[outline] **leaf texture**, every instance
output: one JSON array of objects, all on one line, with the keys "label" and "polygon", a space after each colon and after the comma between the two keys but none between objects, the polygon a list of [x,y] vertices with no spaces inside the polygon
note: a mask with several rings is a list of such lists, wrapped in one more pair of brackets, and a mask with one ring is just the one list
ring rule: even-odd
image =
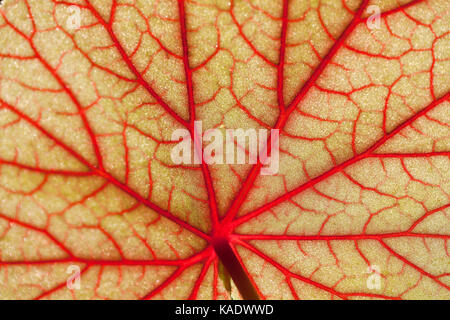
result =
[{"label": "leaf texture", "polygon": [[[148,0],[5,0],[0,9],[0,299],[235,299],[257,297],[264,299],[450,299],[450,169],[450,14],[447,0],[278,0],[270,1],[248,0]],[[280,171],[274,176],[260,175],[262,163],[241,165],[176,165],[171,161],[172,131],[182,128],[194,132],[194,121],[203,121],[203,129],[280,129]],[[80,271],[81,287],[73,290],[68,285],[68,268],[76,266]],[[381,9],[379,29],[368,28],[370,5]],[[80,25],[74,29],[68,24],[74,11],[79,13]],[[367,285],[374,274],[381,280],[377,289]]]}]

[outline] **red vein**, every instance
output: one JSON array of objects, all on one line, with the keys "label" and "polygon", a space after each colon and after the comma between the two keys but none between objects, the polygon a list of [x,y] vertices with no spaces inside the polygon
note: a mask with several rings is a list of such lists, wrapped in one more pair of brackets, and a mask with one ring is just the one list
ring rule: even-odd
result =
[{"label": "red vein", "polygon": [[393,255],[403,262],[416,270],[422,274],[428,277],[434,281],[441,286],[447,289],[448,290],[450,290],[450,287],[445,284],[438,279],[439,278],[429,273],[411,262],[396,252],[384,242],[385,241],[380,240],[381,245],[386,249]]},{"label": "red vein", "polygon": [[268,64],[271,66],[275,67],[277,65],[271,61],[260,52],[259,51],[246,36],[241,25],[240,25],[235,16],[233,13],[234,5],[234,1],[231,1],[230,6],[230,15],[237,28],[240,35],[247,44],[252,50],[255,54]]},{"label": "red vein", "polygon": [[11,161],[0,159],[0,165],[5,165],[14,166],[18,168],[30,171],[32,171],[48,175],[49,174],[53,175],[74,176],[84,177],[85,176],[91,176],[94,174],[93,173],[89,171],[85,172],[81,171],[77,171],[59,170],[34,167]]},{"label": "red vein", "polygon": [[[67,285],[66,281],[63,282],[49,290],[41,294],[33,300],[40,300],[45,297],[63,288]],[[84,274],[90,267],[91,266],[86,266],[88,267],[84,267],[83,270],[80,271],[80,276]]]},{"label": "red vein", "polygon": [[[285,113],[280,114],[280,115],[274,129],[282,129],[284,126],[290,114],[303,99],[306,94],[310,89],[334,56],[348,36],[360,21],[362,15],[369,1],[368,0],[364,0],[351,22],[344,31],[338,40],[334,44],[328,53],[324,58],[300,91],[288,107]],[[253,166],[239,193],[233,202],[224,219],[224,222],[229,223],[235,218],[239,210],[251,189],[259,173],[262,166],[261,162],[260,162]],[[268,149],[270,149],[270,145],[268,143]]]},{"label": "red vein", "polygon": [[310,241],[314,240],[319,241],[331,241],[335,240],[338,241],[347,240],[351,241],[356,240],[378,240],[394,238],[409,237],[425,238],[450,239],[450,235],[432,234],[426,234],[407,232],[400,232],[396,233],[376,234],[370,234],[354,235],[350,234],[346,235],[307,235],[303,236],[293,235],[271,235],[273,234],[265,235],[264,234],[258,235],[234,235],[231,237],[244,240],[257,240],[290,241],[294,240],[299,241]]},{"label": "red vein", "polygon": [[198,293],[201,285],[204,280],[210,266],[214,260],[215,259],[215,255],[211,255],[211,257],[207,260],[202,268],[201,272],[192,290],[192,292],[188,299],[189,300],[193,300],[197,299]]},{"label": "red vein", "polygon": [[422,110],[411,117],[398,126],[393,131],[386,135],[385,135],[364,152],[336,166],[315,178],[270,202],[264,205],[252,212],[232,222],[233,228],[255,217],[290,198],[311,187],[331,176],[341,171],[345,168],[370,156],[376,156],[375,151],[390,139],[397,134],[403,129],[420,117],[424,115],[442,102],[450,98],[450,93],[449,93],[434,101]]},{"label": "red vein", "polygon": [[39,126],[35,121],[14,107],[8,104],[4,101],[0,100],[6,108],[12,111],[34,126],[35,127],[59,146],[67,151],[75,158],[90,169],[93,172],[99,176],[104,178],[117,187],[124,191],[137,200],[156,212],[206,240],[210,239],[210,236],[208,235],[177,217],[146,199],[126,185],[117,180],[107,172],[92,165],[85,159],[68,146],[44,129]]},{"label": "red vein", "polygon": [[[80,275],[84,273],[88,269],[93,266],[173,266],[178,266],[177,270],[164,282],[145,297],[148,299],[152,297],[161,291],[181,274],[184,270],[209,256],[212,252],[210,248],[208,248],[186,259],[174,260],[119,260],[105,261],[80,259],[76,258],[71,258],[56,260],[26,261],[16,261],[4,262],[0,261],[0,266],[21,265],[25,264],[28,265],[45,265],[59,263],[77,263],[82,264],[85,266],[81,272]],[[38,300],[65,287],[67,281],[64,281],[48,291],[44,292],[35,299]]]},{"label": "red vein", "polygon": [[280,51],[279,62],[277,66],[278,76],[277,92],[278,96],[278,101],[280,108],[281,112],[284,112],[285,107],[284,96],[284,70],[285,62],[286,42],[288,22],[289,2],[288,0],[284,0],[283,2],[282,25],[281,32],[280,47]]},{"label": "red vein", "polygon": [[68,248],[51,234],[46,230],[37,227],[30,224],[25,223],[13,218],[9,217],[6,215],[2,213],[0,213],[0,219],[3,219],[8,221],[11,223],[16,224],[27,229],[33,230],[39,233],[42,233],[52,241],[70,257],[73,257],[73,255]]},{"label": "red vein", "polygon": [[450,156],[450,151],[445,151],[441,152],[436,152],[416,153],[375,153],[369,154],[365,157],[370,158],[417,158],[417,157],[421,158],[425,157],[444,156]]},{"label": "red vein", "polygon": [[331,288],[325,286],[308,278],[301,276],[290,271],[274,260],[261,252],[246,242],[242,241],[237,241],[237,245],[238,244],[244,247],[257,255],[266,261],[271,264],[279,270],[286,276],[295,278],[301,281],[318,288],[328,292],[345,300],[347,299],[343,294],[336,291]]},{"label": "red vein", "polygon": [[[181,34],[183,50],[183,60],[187,85],[190,117],[190,121],[189,125],[191,137],[196,137],[195,131],[196,129],[194,124],[196,117],[194,95],[193,89],[192,70],[189,65],[189,56],[187,36],[186,14],[184,6],[184,0],[178,0]],[[208,200],[211,218],[213,226],[213,230],[217,230],[218,220],[218,212],[214,189],[211,175],[208,167],[201,154],[201,167],[208,196]],[[203,146],[201,146],[199,141],[195,141],[194,138],[195,152],[201,153]],[[200,136],[203,132],[197,132]]]},{"label": "red vein", "polygon": [[[103,26],[105,28],[118,51],[125,62],[129,68],[135,76],[138,83],[143,86],[158,103],[176,120],[185,127],[188,127],[188,123],[171,108],[156,92],[143,77],[137,69],[127,54],[117,38],[112,28],[112,24],[106,22],[90,3],[91,2],[87,0],[86,2],[90,11]],[[117,5],[113,5],[112,8],[113,12],[111,16],[112,16]]]},{"label": "red vein", "polygon": [[157,266],[178,266],[182,265],[191,261],[190,259],[168,260],[131,260],[127,259],[115,260],[94,260],[78,258],[68,258],[64,259],[58,259],[21,261],[0,261],[0,266],[27,265],[46,265],[66,263],[78,263],[85,264],[91,266]]},{"label": "red vein", "polygon": [[184,265],[181,267],[177,268],[177,270],[159,286],[141,299],[142,300],[149,300],[151,299],[163,290],[178,278],[188,267],[189,266]]},{"label": "red vein", "polygon": [[211,248],[209,248],[196,255],[189,260],[189,263],[185,263],[180,267],[168,278],[160,285],[155,289],[152,290],[152,291],[142,298],[142,300],[149,300],[162,291],[168,286],[172,283],[187,269],[196,263],[197,263],[213,255],[213,252]]},{"label": "red vein", "polygon": [[[406,4],[402,5],[390,10],[385,11],[380,14],[380,17],[384,17],[389,15],[394,14],[398,12],[402,12],[407,9],[418,4],[427,1],[425,0],[413,0]],[[370,18],[368,17],[361,20],[364,22],[368,20]]]},{"label": "red vein", "polygon": [[40,62],[52,75],[58,83],[64,90],[74,104],[78,111],[80,117],[89,136],[91,140],[98,164],[101,169],[103,167],[102,162],[102,158],[100,150],[96,138],[94,134],[87,118],[84,112],[83,107],[71,89],[67,85],[64,81],[58,74],[50,65],[40,54],[34,44],[31,38],[28,37],[20,30],[9,21],[3,11],[0,11],[0,13],[11,28],[22,37],[27,40],[34,53],[36,57]]},{"label": "red vein", "polygon": [[416,220],[416,222],[407,230],[410,232],[411,232],[423,221],[430,216],[436,213],[444,210],[449,207],[450,207],[450,204],[447,204],[447,205],[437,208],[426,213],[423,216]]}]

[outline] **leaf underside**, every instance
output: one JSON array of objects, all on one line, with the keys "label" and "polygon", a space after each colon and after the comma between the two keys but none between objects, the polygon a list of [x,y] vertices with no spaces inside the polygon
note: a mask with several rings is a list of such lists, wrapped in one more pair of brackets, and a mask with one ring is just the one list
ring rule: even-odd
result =
[{"label": "leaf underside", "polygon": [[[89,0],[4,0],[0,8],[0,299],[450,299],[450,93],[450,8],[447,0],[224,0]],[[175,165],[170,158],[172,132],[183,127],[193,132],[194,121],[203,121],[203,129],[280,129],[280,167],[277,175],[260,175],[261,165]],[[68,267],[78,266],[81,272],[80,289],[67,287]],[[379,28],[370,27],[370,5],[381,9]],[[81,24],[75,28],[68,23],[78,11]],[[374,276],[379,280],[379,286],[368,286]]]}]

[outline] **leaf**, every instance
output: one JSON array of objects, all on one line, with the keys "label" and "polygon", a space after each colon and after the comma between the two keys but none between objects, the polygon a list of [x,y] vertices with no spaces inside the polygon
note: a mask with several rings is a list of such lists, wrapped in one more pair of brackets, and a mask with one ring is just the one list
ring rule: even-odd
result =
[{"label": "leaf", "polygon": [[[290,299],[450,299],[449,221],[450,171],[449,55],[450,17],[446,0],[256,1],[205,1],[5,0],[0,9],[0,293],[1,299],[226,299],[235,298]],[[172,131],[186,127],[193,134],[195,120],[201,120],[204,128],[280,129],[280,170],[276,176],[260,175],[261,165],[175,165],[170,158]],[[369,28],[369,5],[381,9],[379,29]],[[80,288],[72,287],[72,270],[79,270]]]}]

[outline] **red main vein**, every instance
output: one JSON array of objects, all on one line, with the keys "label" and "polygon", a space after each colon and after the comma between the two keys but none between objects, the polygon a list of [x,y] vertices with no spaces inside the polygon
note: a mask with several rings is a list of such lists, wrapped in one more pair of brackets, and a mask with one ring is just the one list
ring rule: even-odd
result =
[{"label": "red main vein", "polygon": [[[364,0],[351,22],[344,31],[339,39],[334,44],[326,56],[322,60],[311,76],[291,103],[286,109],[286,112],[281,113],[274,128],[275,129],[282,129],[286,123],[290,115],[303,99],[326,67],[349,35],[360,22],[362,16],[370,0]],[[262,166],[261,162],[258,162],[251,170],[240,191],[233,202],[224,219],[224,223],[228,224],[235,218],[239,210],[246,198],[259,174]],[[267,148],[270,148],[269,143]]]}]

